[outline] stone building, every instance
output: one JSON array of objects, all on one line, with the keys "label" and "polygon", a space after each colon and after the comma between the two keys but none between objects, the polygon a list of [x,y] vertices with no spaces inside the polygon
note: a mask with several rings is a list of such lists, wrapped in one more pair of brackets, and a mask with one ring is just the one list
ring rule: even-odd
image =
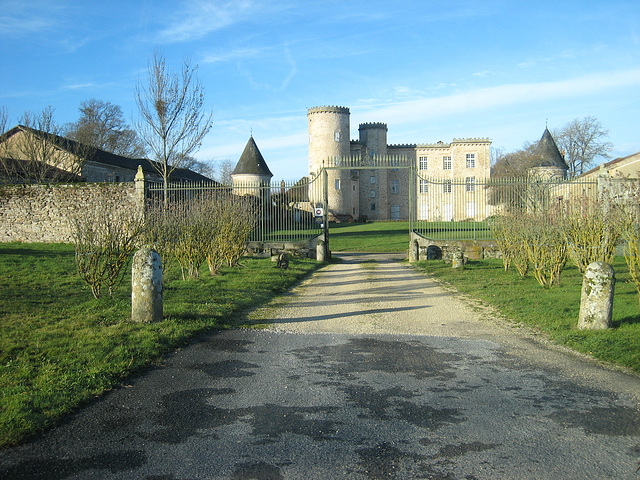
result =
[{"label": "stone building", "polygon": [[[328,206],[330,218],[343,221],[367,219],[372,220],[403,220],[409,217],[410,202],[415,200],[409,198],[409,181],[415,181],[414,190],[419,194],[422,182],[429,177],[447,178],[455,181],[482,182],[490,177],[490,140],[485,138],[479,139],[454,139],[448,143],[443,142],[399,145],[389,145],[387,141],[388,126],[384,123],[363,123],[359,125],[359,137],[355,140],[350,140],[350,108],[339,106],[321,106],[308,109],[309,139],[309,175],[313,179],[330,163],[335,166],[341,161],[355,168],[328,169]],[[317,187],[309,193],[313,203],[322,202],[323,194],[317,186],[320,182],[311,182]],[[407,162],[411,162],[418,173],[417,178],[411,179],[410,170],[406,168]],[[377,164],[388,164],[388,168],[365,168],[370,164]],[[398,168],[393,168],[396,161]]]},{"label": "stone building", "polygon": [[[111,182],[133,182],[139,166],[142,166],[146,180],[159,183],[162,179],[154,165],[160,165],[149,159],[134,159],[118,155],[99,149],[87,146],[66,138],[19,125],[0,136],[0,157],[3,157],[2,165],[15,165],[37,159],[48,164],[56,171],[66,171],[68,175],[56,175],[57,181],[82,181],[94,183]],[[211,180],[202,175],[185,168],[176,168],[171,175],[171,181],[180,182],[198,182]],[[8,178],[7,172],[0,171],[0,178],[4,178],[5,183],[12,183],[13,178]]]}]

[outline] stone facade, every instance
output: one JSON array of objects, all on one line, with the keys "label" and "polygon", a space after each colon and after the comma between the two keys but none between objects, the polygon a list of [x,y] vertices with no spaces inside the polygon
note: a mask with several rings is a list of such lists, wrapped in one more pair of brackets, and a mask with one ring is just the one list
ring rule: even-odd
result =
[{"label": "stone facade", "polygon": [[[463,180],[472,177],[480,182],[490,178],[490,139],[455,139],[449,143],[439,142],[432,144],[388,145],[387,140],[388,126],[384,123],[363,123],[359,125],[359,139],[350,141],[350,112],[347,107],[333,106],[311,107],[308,111],[309,133],[309,176],[314,179],[329,162],[346,158],[366,160],[366,159],[401,158],[413,163],[419,175],[424,176]],[[356,164],[357,168],[333,169],[327,171],[327,194],[329,215],[331,220],[405,220],[409,218],[410,202],[417,202],[409,197],[410,170],[406,168],[362,168]],[[312,202],[322,202],[324,193],[316,190],[309,193]],[[419,179],[414,191],[419,192]]]}]

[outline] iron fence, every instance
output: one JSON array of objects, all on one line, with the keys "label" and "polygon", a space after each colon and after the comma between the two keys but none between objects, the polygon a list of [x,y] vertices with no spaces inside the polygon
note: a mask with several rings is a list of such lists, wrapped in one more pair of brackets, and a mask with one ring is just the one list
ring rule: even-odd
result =
[{"label": "iron fence", "polygon": [[146,188],[147,209],[164,209],[169,208],[187,216],[190,209],[199,208],[207,202],[219,200],[224,197],[229,198],[244,199],[244,203],[255,224],[249,240],[260,242],[298,242],[308,240],[322,233],[321,224],[316,221],[313,206],[309,201],[309,181],[305,178],[297,182],[262,183],[258,182],[236,182],[232,185],[225,185],[215,182],[190,183],[186,182],[168,184],[166,192],[162,183],[149,183]]},{"label": "iron fence", "polygon": [[[607,189],[599,179],[578,179],[574,180],[546,179],[533,177],[513,178],[496,178],[480,180],[473,177],[461,178],[432,178],[424,177],[417,173],[416,204],[412,226],[414,232],[426,238],[438,240],[489,240],[493,238],[489,223],[492,216],[511,211],[535,211],[564,208],[568,205],[598,199]],[[608,179],[606,184],[619,186],[616,179]]]}]

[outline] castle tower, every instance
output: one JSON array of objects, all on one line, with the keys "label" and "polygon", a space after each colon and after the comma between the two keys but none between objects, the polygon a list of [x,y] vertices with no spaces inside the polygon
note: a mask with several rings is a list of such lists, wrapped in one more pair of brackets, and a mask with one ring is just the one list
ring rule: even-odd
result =
[{"label": "castle tower", "polygon": [[249,195],[261,196],[264,200],[268,200],[269,194],[269,189],[263,187],[268,187],[273,176],[267,165],[252,136],[251,136],[235,168],[231,175],[233,186],[233,193],[237,195]]},{"label": "castle tower", "polygon": [[388,128],[385,123],[363,123],[359,125],[359,140],[366,148],[366,152],[369,157],[381,158],[387,155],[387,134]]},{"label": "castle tower", "polygon": [[[309,135],[309,175],[316,176],[328,162],[334,163],[350,156],[350,112],[347,107],[331,106],[321,106],[308,109]],[[346,216],[357,218],[357,211],[353,212],[358,207],[356,180],[352,179],[349,170],[328,170],[328,214],[336,219]],[[314,182],[311,188],[310,197],[312,202],[319,203],[323,202],[322,182]]]},{"label": "castle tower", "polygon": [[550,179],[563,179],[567,178],[569,168],[558,148],[548,128],[546,128],[538,144],[536,152],[537,154],[536,165],[529,170],[530,175],[541,178]]}]

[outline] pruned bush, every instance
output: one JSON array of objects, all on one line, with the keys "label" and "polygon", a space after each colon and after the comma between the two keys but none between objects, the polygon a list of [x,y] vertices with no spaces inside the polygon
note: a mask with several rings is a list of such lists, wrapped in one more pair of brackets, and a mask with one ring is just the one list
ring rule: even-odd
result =
[{"label": "pruned bush", "polygon": [[523,214],[521,210],[516,210],[507,212],[492,218],[490,225],[491,231],[502,254],[505,271],[508,271],[512,265],[517,271],[520,277],[526,277],[529,267],[529,260],[526,249],[527,235],[526,225],[523,221]]},{"label": "pruned bush", "polygon": [[525,216],[528,225],[525,246],[527,254],[534,276],[541,286],[548,287],[559,284],[561,273],[565,266],[568,258],[566,242],[563,235],[561,218],[549,211],[540,211],[535,213],[530,213]]},{"label": "pruned bush", "polygon": [[97,193],[93,204],[79,209],[68,218],[75,246],[75,258],[77,270],[82,279],[88,284],[95,299],[102,297],[105,287],[110,297],[122,282],[127,266],[136,247],[144,225],[143,217],[123,208],[119,200],[108,192]]},{"label": "pruned bush", "polygon": [[206,261],[211,275],[217,274],[221,266],[225,263],[231,266],[237,265],[240,258],[245,252],[245,245],[257,222],[257,211],[254,207],[255,200],[250,197],[241,197],[221,190],[216,192],[209,192],[205,195],[178,203],[170,203],[165,209],[161,204],[151,210],[147,216],[148,229],[146,236],[163,258],[175,259],[181,267],[182,278],[198,278],[201,265]]},{"label": "pruned bush", "polygon": [[562,231],[567,244],[569,257],[583,275],[591,262],[599,261],[610,263],[615,255],[615,251],[620,239],[620,231],[618,227],[617,212],[609,208],[607,202],[584,199],[580,199],[567,204],[563,213],[562,226]]}]

